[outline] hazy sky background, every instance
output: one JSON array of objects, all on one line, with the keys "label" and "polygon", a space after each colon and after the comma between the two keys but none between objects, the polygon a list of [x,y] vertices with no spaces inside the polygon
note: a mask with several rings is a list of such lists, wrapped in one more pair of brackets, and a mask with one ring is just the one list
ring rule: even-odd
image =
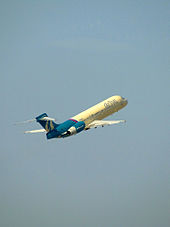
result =
[{"label": "hazy sky background", "polygon": [[[169,179],[170,171],[170,155],[169,121],[170,105],[169,97],[170,81],[170,0],[126,0],[122,1],[106,0],[83,1],[69,0],[13,1],[4,0],[0,1],[0,101],[1,105],[0,182],[0,227],[53,227],[57,226],[64,227],[168,227],[170,223],[169,215],[170,209]],[[42,113],[46,112],[60,122],[64,121],[85,109],[115,94],[121,95],[127,98],[129,102],[127,107],[108,119],[127,119],[127,124],[118,125],[90,130],[69,138],[47,141],[44,134],[28,135],[22,134],[25,130],[42,128],[37,124],[14,126],[14,122],[30,119]]]}]

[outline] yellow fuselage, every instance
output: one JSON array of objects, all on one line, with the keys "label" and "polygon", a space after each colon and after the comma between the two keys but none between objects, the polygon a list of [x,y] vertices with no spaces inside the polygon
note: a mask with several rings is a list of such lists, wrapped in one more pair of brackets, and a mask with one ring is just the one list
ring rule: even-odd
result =
[{"label": "yellow fuselage", "polygon": [[95,120],[101,120],[118,111],[127,105],[127,100],[121,97],[121,96],[115,95],[117,96],[113,96],[99,103],[88,109],[73,117],[71,118],[79,121],[84,121],[86,126]]}]

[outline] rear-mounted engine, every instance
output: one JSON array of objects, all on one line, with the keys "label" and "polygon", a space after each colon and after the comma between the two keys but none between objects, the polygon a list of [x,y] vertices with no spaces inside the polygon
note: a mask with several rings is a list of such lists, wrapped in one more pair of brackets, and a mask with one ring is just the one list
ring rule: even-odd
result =
[{"label": "rear-mounted engine", "polygon": [[85,123],[83,121],[79,121],[81,122],[78,122],[73,126],[70,128],[69,129],[67,132],[68,135],[73,135],[78,133],[82,131],[82,129],[83,131],[85,127]]}]

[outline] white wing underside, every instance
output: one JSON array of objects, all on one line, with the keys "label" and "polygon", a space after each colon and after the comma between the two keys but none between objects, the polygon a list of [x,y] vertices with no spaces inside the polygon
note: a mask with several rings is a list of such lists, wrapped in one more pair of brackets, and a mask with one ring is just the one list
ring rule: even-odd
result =
[{"label": "white wing underside", "polygon": [[95,128],[100,126],[104,127],[103,126],[107,125],[111,125],[121,123],[125,123],[126,121],[125,120],[121,120],[109,121],[96,120],[94,121],[88,125],[87,124],[86,129]]},{"label": "white wing underside", "polygon": [[39,129],[37,130],[26,131],[23,133],[35,133],[46,132],[46,130],[44,129]]},{"label": "white wing underside", "polygon": [[[108,121],[96,120],[94,121],[88,125],[87,124],[86,129],[96,128],[100,126],[102,126],[102,127],[106,125],[110,125],[122,123],[123,123],[127,122],[124,120]],[[39,129],[37,130],[26,131],[23,133],[39,133],[46,132],[46,130],[44,129]]]}]

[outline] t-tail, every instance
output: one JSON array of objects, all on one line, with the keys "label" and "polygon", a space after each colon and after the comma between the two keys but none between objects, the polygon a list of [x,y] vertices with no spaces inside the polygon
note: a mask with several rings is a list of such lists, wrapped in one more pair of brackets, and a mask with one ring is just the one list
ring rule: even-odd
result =
[{"label": "t-tail", "polygon": [[55,129],[55,128],[59,125],[54,122],[55,119],[51,118],[50,119],[46,113],[44,113],[42,114],[37,117],[36,116],[36,121],[48,132],[49,132]]}]

